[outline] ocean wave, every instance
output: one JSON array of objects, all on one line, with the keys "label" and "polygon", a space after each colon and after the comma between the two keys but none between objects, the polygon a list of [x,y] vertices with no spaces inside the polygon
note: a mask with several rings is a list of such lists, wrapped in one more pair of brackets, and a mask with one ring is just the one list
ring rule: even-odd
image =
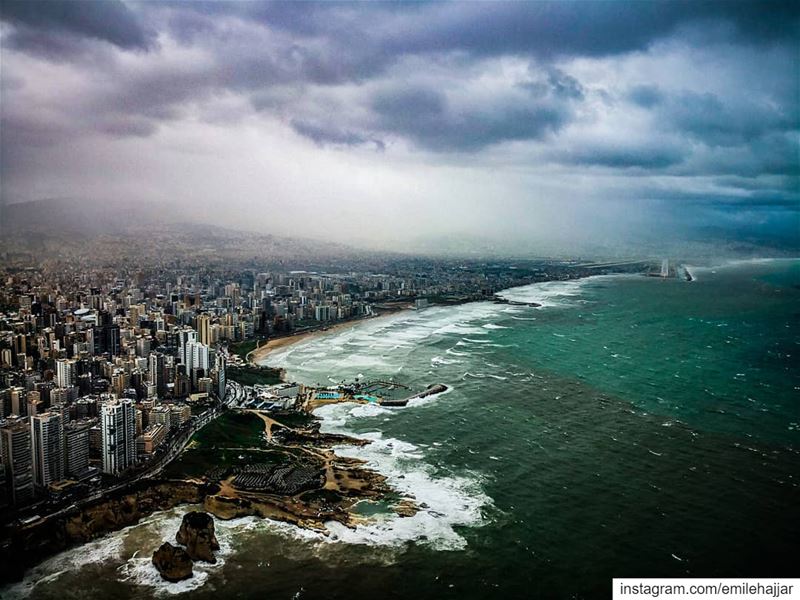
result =
[{"label": "ocean wave", "polygon": [[476,379],[492,378],[498,380],[507,380],[508,377],[487,373],[477,373],[465,372],[462,378],[467,377],[478,378]]},{"label": "ocean wave", "polygon": [[488,323],[481,326],[485,329],[492,330],[509,329],[509,327],[495,324],[492,323]]},{"label": "ocean wave", "polygon": [[465,352],[460,352],[456,351],[452,348],[446,349],[446,353],[452,355],[456,356],[465,357],[471,356],[471,353]]},{"label": "ocean wave", "polygon": [[[325,541],[398,548],[413,542],[427,545],[439,550],[457,550],[466,547],[466,541],[456,529],[461,526],[479,526],[484,524],[483,509],[492,505],[492,500],[483,491],[481,477],[473,473],[457,474],[439,472],[431,465],[423,462],[424,454],[421,448],[411,443],[393,438],[384,438],[382,432],[371,432],[356,436],[371,440],[370,444],[361,447],[345,446],[335,447],[337,454],[366,461],[367,466],[386,476],[389,484],[404,496],[415,500],[422,510],[410,517],[399,517],[393,513],[379,514],[352,529],[335,522],[325,524],[332,535]],[[323,418],[321,432],[354,435],[347,427],[351,420],[382,413],[361,411],[365,406],[344,403],[319,407],[314,414]],[[451,390],[410,401],[408,407],[417,407],[434,401]]]},{"label": "ocean wave", "polygon": [[12,600],[25,598],[33,592],[38,585],[54,581],[67,572],[74,571],[86,565],[107,563],[116,560],[120,560],[124,544],[124,534],[130,527],[115,533],[104,536],[98,539],[60,553],[48,559],[28,570],[22,581],[0,589],[0,597]]},{"label": "ocean wave", "polygon": [[[89,565],[106,563],[116,567],[116,580],[132,585],[149,589],[148,595],[152,597],[170,596],[185,593],[203,586],[212,572],[220,570],[234,550],[235,530],[228,522],[215,519],[215,529],[220,548],[215,554],[217,562],[213,564],[196,561],[193,566],[194,577],[177,583],[164,581],[152,563],[152,554],[165,540],[173,543],[184,514],[191,510],[198,510],[197,506],[185,505],[166,511],[157,512],[143,519],[139,523],[108,534],[96,540],[64,551],[46,560],[29,571],[22,582],[1,590],[0,597],[11,599],[22,599],[30,595],[37,586],[54,582],[65,573],[74,572]],[[137,548],[133,555],[126,555],[126,547]]]},{"label": "ocean wave", "polygon": [[539,304],[541,308],[569,306],[575,298],[581,294],[582,288],[590,278],[563,281],[549,281],[511,288],[498,293],[499,297],[512,301]]},{"label": "ocean wave", "polygon": [[431,366],[446,365],[457,364],[463,362],[456,359],[446,359],[440,356],[434,356],[431,360]]},{"label": "ocean wave", "polygon": [[452,392],[453,386],[449,385],[444,391],[434,394],[428,395],[423,397],[419,397],[411,399],[406,406],[406,407],[410,408],[424,406],[432,403],[437,401],[441,397]]},{"label": "ocean wave", "polygon": [[353,530],[337,522],[327,523],[331,542],[400,548],[410,543],[424,544],[438,550],[459,550],[466,547],[466,541],[456,529],[461,526],[478,526],[485,524],[482,509],[493,502],[483,491],[480,478],[473,474],[443,476],[435,472],[432,466],[421,461],[422,455],[417,446],[392,438],[384,439],[379,431],[365,436],[372,440],[371,444],[357,448],[348,446],[335,449],[338,454],[367,461],[367,466],[386,476],[388,483],[405,497],[412,498],[423,508],[412,517],[400,517],[394,514],[380,514],[373,517],[370,522],[357,525]]}]

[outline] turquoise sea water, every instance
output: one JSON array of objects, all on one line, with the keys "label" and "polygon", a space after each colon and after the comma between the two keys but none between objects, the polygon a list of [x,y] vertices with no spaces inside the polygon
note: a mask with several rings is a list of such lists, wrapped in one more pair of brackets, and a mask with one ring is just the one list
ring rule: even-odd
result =
[{"label": "turquoise sea water", "polygon": [[693,270],[696,282],[625,276],[550,283],[508,290],[509,299],[540,302],[541,308],[480,303],[400,313],[298,343],[268,357],[268,364],[286,367],[291,377],[314,385],[361,377],[392,378],[417,388],[440,381],[452,387],[450,392],[393,409],[370,405],[338,405],[321,409],[325,429],[373,438],[371,445],[340,452],[367,460],[404,494],[413,495],[425,509],[411,518],[390,517],[378,506],[364,506],[374,521],[353,530],[333,527],[328,538],[253,519],[219,523],[223,560],[189,584],[159,583],[146,552],[134,553],[172,535],[184,509],[151,517],[146,523],[66,553],[40,566],[16,593],[29,590],[37,574],[51,579],[34,587],[31,597],[142,597],[186,591],[192,597],[285,598],[369,598],[608,597],[613,576],[798,576],[795,554],[800,533],[798,481],[800,469],[800,260],[749,262]]}]

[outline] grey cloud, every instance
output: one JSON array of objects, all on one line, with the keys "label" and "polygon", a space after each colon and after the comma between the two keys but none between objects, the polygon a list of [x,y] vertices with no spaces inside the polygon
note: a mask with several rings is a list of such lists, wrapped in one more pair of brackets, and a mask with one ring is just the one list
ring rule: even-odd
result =
[{"label": "grey cloud", "polygon": [[[191,12],[194,16],[173,19],[172,26],[178,38],[190,37],[208,27],[208,23],[215,18],[232,17],[267,28],[323,42],[328,49],[337,54],[335,67],[323,60],[313,69],[319,54],[309,59],[309,72],[317,72],[321,81],[357,80],[382,73],[402,55],[429,55],[443,53],[464,53],[474,57],[498,56],[507,54],[548,59],[567,56],[606,56],[647,49],[653,42],[674,34],[684,25],[718,23],[731,25],[733,37],[752,43],[772,43],[789,40],[800,33],[800,5],[791,2],[744,0],[734,2],[699,0],[670,0],[647,2],[592,2],[562,0],[529,2],[379,2],[351,4],[338,2],[196,2],[179,5],[183,14]],[[197,14],[209,18],[207,22],[198,19]]]},{"label": "grey cloud", "polygon": [[[564,74],[551,69],[545,79],[524,84],[519,95],[502,93],[484,103],[470,103],[470,97],[460,97],[451,102],[445,93],[433,89],[400,87],[381,91],[372,99],[371,106],[376,116],[375,126],[386,133],[410,139],[420,146],[430,150],[448,152],[473,152],[501,142],[540,139],[561,129],[572,117],[573,100],[583,99],[579,83]],[[455,90],[452,94],[464,96],[468,93]]]},{"label": "grey cloud", "polygon": [[639,192],[640,197],[650,200],[667,201],[673,205],[678,202],[684,205],[693,205],[731,210],[740,209],[767,209],[778,207],[790,210],[795,213],[800,212],[800,204],[796,195],[784,190],[766,189],[749,191],[736,188],[698,191],[672,188],[673,189],[651,189]]},{"label": "grey cloud", "polygon": [[370,144],[374,145],[376,149],[381,151],[385,150],[385,145],[383,141],[375,137],[368,137],[358,133],[329,126],[298,120],[291,120],[291,127],[299,134],[312,140],[318,144],[322,145],[345,146],[356,146]]},{"label": "grey cloud", "polygon": [[733,24],[737,36],[748,41],[762,42],[790,38],[797,33],[799,9],[796,3],[775,1],[771,2],[719,2],[674,0],[666,2],[585,2],[581,1],[473,3],[465,5],[460,3],[434,4],[429,9],[413,13],[400,23],[395,33],[389,37],[388,45],[393,51],[416,52],[432,52],[458,50],[484,54],[513,53],[540,56],[582,55],[603,56],[645,49],[655,40],[675,32],[681,25],[703,21],[716,21]]},{"label": "grey cloud", "polygon": [[644,108],[651,108],[661,103],[664,99],[664,95],[658,87],[651,85],[639,85],[632,88],[628,93],[628,99],[635,104]]},{"label": "grey cloud", "polygon": [[[648,188],[645,195],[686,202],[707,196],[696,180],[715,180],[708,202],[797,206],[800,200],[797,85],[797,3],[675,2],[319,3],[201,2],[75,3],[97,9],[91,12],[58,2],[43,3],[40,14],[18,2],[3,2],[4,49],[11,49],[4,61],[2,122],[4,138],[0,168],[22,188],[47,166],[42,149],[52,146],[69,149],[78,138],[96,136],[83,145],[90,148],[99,138],[132,138],[130,144],[163,143],[155,133],[165,121],[184,120],[181,129],[192,129],[195,119],[209,123],[221,109],[228,125],[245,118],[253,129],[285,126],[323,148],[373,148],[381,152],[398,140],[408,142],[411,156],[420,148],[429,167],[456,164],[480,170],[470,153],[483,152],[499,168],[536,173],[557,167],[581,180],[619,175],[636,191],[648,177],[673,176],[682,192]],[[709,70],[709,87],[679,72],[684,48],[701,49],[711,65],[721,64],[738,89]],[[55,101],[47,88],[57,87],[62,72],[71,92]],[[667,69],[663,72],[622,68],[629,59]],[[701,32],[714,23],[714,44],[687,30],[689,24]],[[52,64],[28,74],[25,67],[44,58]],[[599,71],[596,78],[582,70],[587,62]],[[41,73],[56,74],[53,81],[36,81]],[[676,61],[658,61],[662,50]],[[551,187],[570,186],[560,179]]]},{"label": "grey cloud", "polygon": [[689,154],[691,150],[673,145],[665,145],[627,146],[608,144],[588,144],[560,152],[554,155],[555,160],[564,164],[596,166],[618,169],[633,169],[660,170],[680,164]]},{"label": "grey cloud", "polygon": [[124,4],[116,0],[104,0],[100,2],[92,2],[61,0],[4,0],[0,5],[0,18],[22,28],[24,34],[14,39],[16,44],[23,47],[35,47],[43,42],[37,38],[54,33],[105,41],[124,49],[148,49],[152,42],[152,33],[145,28],[138,16]]},{"label": "grey cloud", "polygon": [[798,126],[797,120],[793,123],[790,116],[774,106],[765,106],[754,102],[738,100],[740,106],[731,106],[730,102],[725,102],[714,94],[684,93],[671,99],[664,108],[662,118],[667,125],[683,131],[709,145],[736,145],[750,142],[769,132]]}]

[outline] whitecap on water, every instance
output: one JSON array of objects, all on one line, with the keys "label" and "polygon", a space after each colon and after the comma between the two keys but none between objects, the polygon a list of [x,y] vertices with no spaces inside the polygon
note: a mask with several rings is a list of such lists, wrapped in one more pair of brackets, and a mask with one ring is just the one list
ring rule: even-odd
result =
[{"label": "whitecap on water", "polygon": [[[480,477],[472,473],[461,475],[439,473],[430,465],[423,461],[424,455],[420,448],[408,442],[392,438],[384,438],[382,432],[370,432],[357,437],[371,440],[370,444],[361,447],[341,446],[335,449],[338,455],[366,460],[367,466],[386,476],[389,484],[404,496],[414,499],[422,509],[412,517],[400,517],[394,514],[378,514],[370,521],[350,529],[336,522],[325,524],[331,533],[330,541],[381,546],[400,547],[410,542],[423,543],[437,549],[455,550],[464,548],[467,542],[455,529],[459,526],[481,526],[484,522],[482,508],[491,506],[492,501],[482,490]],[[344,404],[322,406],[314,412],[323,418],[322,431],[354,435],[345,427],[350,419],[366,415],[359,412],[355,406]],[[409,406],[419,406],[433,401],[447,392],[409,401]],[[434,441],[433,446],[442,445]]]}]

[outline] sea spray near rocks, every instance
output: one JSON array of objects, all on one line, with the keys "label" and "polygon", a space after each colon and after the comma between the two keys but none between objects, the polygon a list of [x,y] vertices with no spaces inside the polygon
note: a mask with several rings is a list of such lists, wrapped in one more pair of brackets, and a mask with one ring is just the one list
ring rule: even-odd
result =
[{"label": "sea spray near rocks", "polygon": [[[384,438],[381,432],[369,432],[357,436],[372,442],[362,446],[335,447],[336,454],[366,461],[366,466],[386,476],[390,486],[414,500],[422,509],[413,516],[403,517],[388,513],[374,516],[371,521],[349,529],[338,523],[327,523],[326,527],[331,531],[331,540],[347,543],[399,547],[411,542],[418,542],[442,550],[464,549],[466,541],[454,528],[460,526],[478,526],[485,524],[484,509],[492,506],[492,501],[482,489],[480,476],[474,473],[459,475],[436,473],[432,466],[424,462],[424,451],[413,444],[393,438]],[[433,402],[451,390],[410,401],[408,407],[399,409],[388,409],[348,403],[324,406],[316,410],[315,414],[323,418],[321,432],[354,434],[347,427],[351,420],[420,407]]]}]

